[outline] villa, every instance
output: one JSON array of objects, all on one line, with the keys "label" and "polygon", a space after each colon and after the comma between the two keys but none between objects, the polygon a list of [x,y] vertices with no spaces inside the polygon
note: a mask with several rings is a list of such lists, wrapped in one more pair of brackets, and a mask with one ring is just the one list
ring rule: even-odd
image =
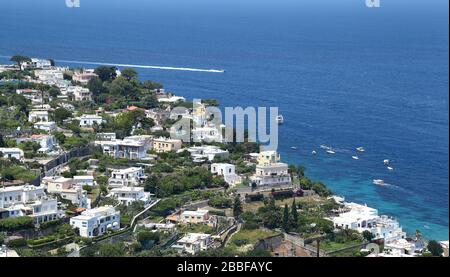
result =
[{"label": "villa", "polygon": [[18,186],[0,188],[0,211],[0,218],[12,217],[29,216],[33,218],[36,224],[58,219],[64,216],[63,212],[57,209],[57,199],[52,199],[47,197],[44,191],[44,187],[40,186],[40,187],[28,185]]},{"label": "villa", "polygon": [[178,240],[176,244],[171,247],[175,249],[180,253],[187,253],[193,255],[197,254],[201,251],[207,250],[211,245],[211,235],[207,234],[199,233],[187,233],[182,239]]},{"label": "villa", "polygon": [[64,199],[71,201],[75,205],[79,207],[85,208],[88,206],[87,193],[83,190],[81,186],[74,184],[74,180],[72,178],[56,177],[46,177],[42,180],[45,185],[48,193],[60,195]]},{"label": "villa", "polygon": [[94,180],[94,176],[90,175],[79,175],[77,176],[73,176],[73,180],[76,185],[85,186],[91,186],[91,187],[95,185]]},{"label": "villa", "polygon": [[170,113],[169,111],[158,108],[154,108],[154,109],[147,110],[145,111],[146,115],[146,117],[152,119],[155,123],[157,125],[161,125],[164,121],[168,119],[170,115]]},{"label": "villa", "polygon": [[215,125],[211,124],[200,127],[195,127],[192,129],[192,133],[193,141],[196,142],[206,141],[207,142],[224,142],[223,132],[225,128],[225,125],[221,124],[220,127],[216,127]]},{"label": "villa", "polygon": [[159,153],[164,152],[168,152],[180,150],[182,145],[182,141],[177,139],[173,139],[161,137],[159,138],[153,139],[153,150],[154,150]]},{"label": "villa", "polygon": [[19,160],[23,158],[24,156],[24,151],[19,148],[0,148],[0,153],[2,154],[3,158],[14,158]]},{"label": "villa", "polygon": [[57,127],[56,123],[52,121],[48,121],[50,122],[38,122],[34,123],[34,128],[37,129],[49,132],[55,131]]},{"label": "villa", "polygon": [[335,227],[339,229],[351,229],[362,233],[364,231],[369,231],[374,235],[375,239],[384,239],[385,243],[389,243],[395,241],[406,238],[406,234],[402,229],[397,220],[386,216],[378,216],[378,210],[367,206],[355,203],[344,203],[346,211],[331,219]]},{"label": "villa", "polygon": [[194,146],[187,149],[191,154],[192,159],[196,162],[204,161],[206,159],[210,161],[215,160],[213,159],[217,157],[220,158],[228,158],[229,154],[228,150],[223,150],[216,146],[204,145],[202,146]]},{"label": "villa", "polygon": [[183,211],[179,217],[179,222],[183,223],[184,224],[194,224],[207,223],[209,219],[209,211],[207,210],[203,210],[199,209],[195,211]]},{"label": "villa", "polygon": [[24,61],[21,65],[21,69],[23,70],[32,69],[38,69],[36,68],[43,69],[48,69],[52,67],[52,64],[50,60],[32,58],[31,61],[25,62]]},{"label": "villa", "polygon": [[257,159],[257,164],[260,165],[266,165],[278,163],[281,161],[280,155],[275,151],[263,151],[259,153]]},{"label": "villa", "polygon": [[85,85],[93,78],[99,76],[93,72],[95,71],[91,69],[92,70],[85,70],[82,72],[75,72],[72,78],[73,81],[78,82]]},{"label": "villa", "polygon": [[49,115],[47,110],[31,110],[29,114],[28,121],[33,123],[40,122],[48,122],[49,120]]},{"label": "villa", "polygon": [[241,182],[241,178],[235,173],[235,165],[234,165],[227,163],[215,163],[211,164],[211,173],[216,174],[223,177],[226,183],[230,185],[234,185]]},{"label": "villa", "polygon": [[115,158],[138,159],[143,159],[147,157],[147,152],[151,147],[151,136],[133,136],[131,137],[127,137],[122,140],[100,141],[96,141],[95,144],[102,146],[103,153],[107,154]]},{"label": "villa", "polygon": [[84,88],[79,86],[70,86],[67,90],[67,92],[72,93],[74,97],[74,101],[92,101],[92,94],[88,88]]},{"label": "villa", "polygon": [[143,178],[145,178],[144,170],[142,168],[138,167],[130,167],[130,168],[114,170],[111,172],[111,176],[108,181],[110,187],[115,188],[119,188],[125,186],[139,186]]},{"label": "villa", "polygon": [[119,230],[120,226],[120,212],[115,210],[115,208],[111,206],[102,206],[97,208],[84,211],[78,216],[74,217],[70,219],[70,225],[74,228],[78,228],[80,237],[86,237],[90,238],[102,235],[109,230]]},{"label": "villa", "polygon": [[80,127],[91,127],[95,125],[100,125],[103,123],[103,119],[101,116],[95,115],[91,115],[85,114],[78,118],[77,118],[80,122]]},{"label": "villa", "polygon": [[256,184],[258,186],[272,186],[287,185],[291,185],[292,183],[291,177],[288,171],[288,164],[280,162],[281,160],[280,155],[275,151],[264,151],[258,154],[256,169],[255,174],[250,178],[252,184]]},{"label": "villa", "polygon": [[110,196],[111,196],[115,198],[123,205],[128,206],[134,202],[137,201],[141,201],[145,203],[143,204],[147,204],[150,202],[151,198],[151,194],[148,192],[144,192],[144,188],[142,187],[132,187],[122,186],[124,187],[113,188],[110,192]]}]

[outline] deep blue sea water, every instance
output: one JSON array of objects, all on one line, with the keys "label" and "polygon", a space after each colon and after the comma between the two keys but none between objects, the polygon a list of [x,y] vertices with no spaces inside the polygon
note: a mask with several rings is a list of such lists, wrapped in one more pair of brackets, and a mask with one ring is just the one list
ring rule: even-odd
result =
[{"label": "deep blue sea water", "polygon": [[[162,82],[168,90],[188,98],[218,98],[223,106],[278,106],[285,119],[285,124],[281,126],[279,151],[285,161],[302,164],[313,179],[323,181],[337,194],[345,196],[348,201],[366,203],[384,213],[397,217],[409,233],[419,229],[429,238],[448,240],[449,234],[448,114],[449,110],[448,77],[448,0],[421,1],[381,0],[382,8],[372,9],[365,7],[364,0],[328,0],[306,1],[282,0],[214,0],[152,0],[81,0],[81,8],[67,9],[64,0],[1,0],[0,5],[0,55],[8,56],[16,54],[63,60],[96,61],[115,63],[225,69],[225,74],[147,69],[139,69],[141,78]],[[322,143],[336,148],[336,155],[329,156],[318,148]],[[366,150],[357,161],[350,158],[357,146],[364,146]],[[381,187],[371,184],[374,178],[383,179],[392,186]],[[391,173],[382,165],[387,157],[396,169]],[[315,157],[310,154],[313,149],[319,152]]]}]

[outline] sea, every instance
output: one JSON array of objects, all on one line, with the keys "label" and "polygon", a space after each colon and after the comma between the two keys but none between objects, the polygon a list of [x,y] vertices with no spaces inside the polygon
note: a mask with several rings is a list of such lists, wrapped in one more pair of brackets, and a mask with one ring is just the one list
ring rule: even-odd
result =
[{"label": "sea", "polygon": [[[380,7],[368,8],[365,0],[139,0],[79,0],[80,7],[68,7],[65,0],[1,0],[0,5],[0,63],[7,63],[9,56],[19,54],[35,57],[56,59],[57,65],[92,68],[94,63],[104,63],[136,65],[141,78],[163,83],[167,91],[189,98],[216,98],[223,107],[278,107],[285,121],[279,128],[279,151],[284,161],[305,166],[308,176],[327,185],[334,193],[345,197],[346,201],[358,202],[378,209],[380,213],[396,217],[408,233],[414,233],[418,228],[427,239],[449,240],[449,87],[448,0],[380,0]],[[328,154],[319,145],[331,146],[336,154]],[[387,185],[379,186],[373,184],[372,179],[383,179]],[[393,169],[389,170],[382,162],[388,158]],[[365,147],[365,152],[357,153],[355,147]],[[147,66],[168,67],[173,69],[151,68]],[[358,154],[359,160],[351,159]]]}]

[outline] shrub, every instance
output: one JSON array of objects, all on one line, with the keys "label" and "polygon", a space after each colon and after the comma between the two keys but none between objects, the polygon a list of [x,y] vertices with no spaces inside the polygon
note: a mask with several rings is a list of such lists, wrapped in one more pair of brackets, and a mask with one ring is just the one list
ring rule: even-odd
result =
[{"label": "shrub", "polygon": [[19,238],[17,239],[16,239],[8,241],[7,246],[13,248],[26,246],[27,244],[27,242],[25,238]]},{"label": "shrub", "polygon": [[242,246],[248,244],[249,242],[249,240],[247,239],[237,239],[233,241],[234,244],[238,246]]},{"label": "shrub", "polygon": [[32,228],[34,227],[33,220],[33,218],[26,216],[22,216],[24,217],[18,217],[8,218],[0,220],[0,231],[13,231]]}]

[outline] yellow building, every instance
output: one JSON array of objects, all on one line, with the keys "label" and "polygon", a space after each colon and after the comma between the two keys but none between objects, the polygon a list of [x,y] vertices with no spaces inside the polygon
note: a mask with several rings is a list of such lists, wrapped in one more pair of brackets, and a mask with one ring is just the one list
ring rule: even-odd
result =
[{"label": "yellow building", "polygon": [[258,165],[268,165],[281,162],[280,161],[280,155],[275,151],[262,151],[264,152],[260,152],[258,157],[257,159]]},{"label": "yellow building", "polygon": [[181,140],[165,138],[158,138],[153,140],[153,148],[157,153],[166,152],[176,151],[180,149],[181,149],[182,144]]}]

